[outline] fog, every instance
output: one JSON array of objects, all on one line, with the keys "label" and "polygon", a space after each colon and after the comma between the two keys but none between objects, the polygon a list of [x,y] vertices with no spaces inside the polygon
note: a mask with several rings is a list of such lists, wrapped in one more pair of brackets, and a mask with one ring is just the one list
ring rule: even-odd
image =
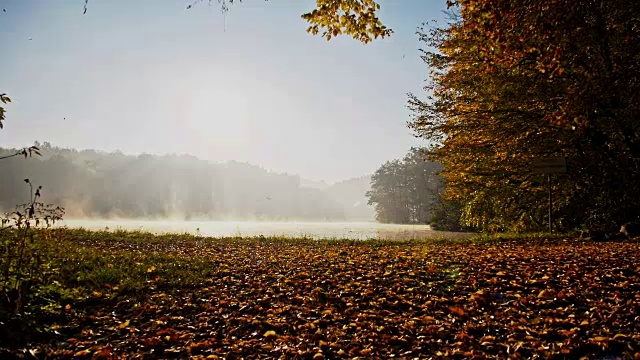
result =
[{"label": "fog", "polygon": [[469,233],[434,231],[427,225],[383,224],[379,223],[355,221],[349,222],[318,222],[298,221],[280,222],[258,221],[199,221],[195,220],[187,221],[173,220],[169,221],[157,220],[123,219],[95,220],[81,220],[73,219],[60,222],[56,226],[112,231],[123,230],[137,230],[159,234],[168,233],[186,233],[197,235],[215,237],[247,237],[262,236],[269,237],[273,236],[294,238],[331,239],[350,239],[357,240],[378,239],[393,240],[447,238],[458,238],[471,236]]},{"label": "fog", "polygon": [[109,152],[120,150],[128,154],[189,154],[218,163],[232,161],[247,162],[281,173],[299,174],[305,180],[336,182],[374,172],[385,161],[403,156],[409,147],[422,144],[405,125],[410,116],[406,105],[408,92],[420,92],[428,72],[419,56],[416,29],[424,20],[440,18],[446,3],[405,0],[384,7],[385,23],[394,29],[393,37],[366,45],[342,36],[330,42],[306,33],[307,23],[299,16],[315,7],[313,0],[238,1],[224,17],[216,1],[186,10],[193,0],[90,1],[89,11],[83,16],[82,1],[52,0],[48,1],[5,1],[0,12],[0,38],[2,57],[0,93],[7,93],[12,102],[6,106],[8,118],[0,132],[1,147],[24,147],[39,139],[68,148],[97,149]]},{"label": "fog", "polygon": [[[372,207],[367,205],[365,194],[369,187],[370,177],[365,175],[332,184],[301,179],[300,176],[273,172],[256,165],[232,161],[223,163],[205,161],[189,155],[127,155],[119,152],[109,153],[87,150],[62,149],[46,143],[38,144],[44,156],[25,159],[18,157],[6,160],[0,178],[0,209],[7,211],[17,204],[28,202],[30,195],[28,186],[22,179],[29,178],[33,184],[43,186],[42,194],[44,202],[65,207],[67,219],[130,219],[196,221],[314,221],[318,222],[373,221],[374,212]],[[0,152],[5,155],[18,151],[17,149],[4,149]]]},{"label": "fog", "polygon": [[409,0],[385,7],[385,22],[394,29],[394,37],[365,46],[344,36],[329,42],[305,33],[307,23],[299,17],[314,6],[312,1],[237,2],[224,17],[215,5],[186,9],[193,1],[94,1],[84,16],[81,4],[62,0],[42,2],[14,1],[3,5],[0,22],[0,38],[5,50],[0,75],[4,82],[0,92],[12,97],[0,136],[3,155],[38,141],[49,141],[62,148],[40,143],[43,157],[4,159],[0,173],[0,210],[7,211],[30,200],[29,188],[24,179],[43,186],[42,201],[65,207],[65,220],[95,227],[112,222],[127,227],[131,221],[180,224],[190,230],[198,222],[225,224],[236,222],[280,223],[316,224],[358,222],[356,227],[373,227],[374,211],[365,198],[371,175],[385,161],[403,156],[409,147],[423,145],[407,127],[406,93],[419,91],[428,72],[419,56],[415,30],[424,20],[442,18],[445,4],[426,4],[420,0]]}]

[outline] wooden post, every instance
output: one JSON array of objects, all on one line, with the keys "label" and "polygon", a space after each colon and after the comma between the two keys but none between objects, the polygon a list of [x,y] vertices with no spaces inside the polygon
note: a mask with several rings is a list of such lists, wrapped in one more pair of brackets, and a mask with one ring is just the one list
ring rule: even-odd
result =
[{"label": "wooden post", "polygon": [[532,173],[538,173],[547,174],[548,188],[549,193],[548,197],[549,215],[549,230],[550,234],[553,230],[552,207],[552,196],[551,173],[562,173],[566,172],[566,159],[561,156],[551,156],[547,157],[535,158],[532,165]]}]

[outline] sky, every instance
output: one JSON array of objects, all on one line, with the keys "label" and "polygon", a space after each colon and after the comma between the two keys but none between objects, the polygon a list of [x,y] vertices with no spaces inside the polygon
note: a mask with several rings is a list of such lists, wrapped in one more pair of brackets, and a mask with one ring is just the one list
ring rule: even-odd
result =
[{"label": "sky", "polygon": [[415,32],[422,23],[445,19],[445,0],[381,0],[380,20],[395,31],[392,37],[365,45],[343,35],[329,42],[306,33],[307,24],[299,16],[315,7],[314,0],[247,0],[233,4],[224,16],[215,0],[209,6],[206,0],[189,10],[185,8],[195,0],[89,0],[87,13],[83,15],[84,0],[0,0],[0,76],[0,93],[7,93],[13,101],[8,105],[4,129],[0,131],[0,147],[23,147],[46,141],[58,147],[120,151],[129,154],[190,154],[213,162],[240,161],[258,165],[273,171],[299,175],[306,179],[333,182],[373,173],[383,162],[404,156],[411,146],[426,145],[405,125],[411,116],[407,106],[407,92],[421,95],[428,70],[419,57],[422,46]]}]

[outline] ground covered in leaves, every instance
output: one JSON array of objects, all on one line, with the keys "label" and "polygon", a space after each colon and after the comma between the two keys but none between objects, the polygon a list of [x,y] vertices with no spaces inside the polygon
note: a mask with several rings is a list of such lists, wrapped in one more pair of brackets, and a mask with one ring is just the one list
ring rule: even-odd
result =
[{"label": "ground covered in leaves", "polygon": [[155,236],[132,232],[97,232],[56,230],[54,239],[62,251],[51,266],[50,285],[41,291],[41,298],[48,299],[47,331],[56,335],[45,343],[26,346],[37,357],[62,358],[281,358],[300,359],[373,358],[619,358],[640,358],[640,244],[636,242],[594,243],[572,239],[526,239],[481,243],[465,243],[320,241],[266,238],[244,239],[207,239],[184,235]]}]

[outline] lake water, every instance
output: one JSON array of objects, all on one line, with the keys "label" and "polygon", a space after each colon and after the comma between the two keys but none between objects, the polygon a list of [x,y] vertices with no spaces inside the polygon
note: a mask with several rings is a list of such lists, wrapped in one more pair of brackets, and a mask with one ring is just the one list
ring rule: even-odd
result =
[{"label": "lake water", "polygon": [[263,235],[270,236],[303,237],[318,239],[331,239],[335,238],[346,239],[409,239],[448,238],[469,236],[469,234],[448,232],[434,231],[427,225],[415,225],[381,224],[373,222],[265,222],[239,221],[177,221],[169,220],[165,221],[151,220],[78,220],[73,219],[60,222],[58,226],[66,226],[72,228],[82,228],[94,230],[116,230],[120,229],[129,230],[141,230],[156,233],[187,233],[215,237],[227,237],[240,236],[247,237]]}]

